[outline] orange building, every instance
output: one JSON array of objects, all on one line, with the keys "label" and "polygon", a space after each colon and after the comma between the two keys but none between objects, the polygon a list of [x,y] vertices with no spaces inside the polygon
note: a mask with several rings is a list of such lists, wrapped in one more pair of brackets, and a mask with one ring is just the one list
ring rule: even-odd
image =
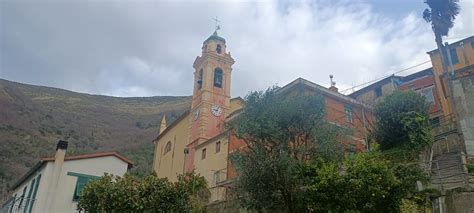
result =
[{"label": "orange building", "polygon": [[448,70],[444,70],[442,63],[441,56],[438,49],[433,50],[427,53],[430,56],[433,67],[436,85],[438,85],[438,92],[441,97],[441,105],[445,116],[450,116],[453,112],[453,101],[450,95],[452,92],[449,83],[450,77],[448,73],[452,74],[458,72],[462,72],[466,70],[472,70],[474,65],[474,36],[472,36],[467,38],[450,44],[446,46],[447,51],[446,57],[445,64]]},{"label": "orange building", "polygon": [[438,87],[435,82],[435,75],[432,68],[430,68],[405,76],[397,76],[393,75],[371,84],[349,95],[350,96],[364,103],[374,106],[386,96],[391,94],[395,91],[413,91],[425,97],[427,101],[431,104],[430,111],[430,119],[435,123],[439,123],[442,118],[443,114],[441,103],[441,98],[438,92]]},{"label": "orange building", "polygon": [[417,92],[425,97],[427,101],[431,103],[430,115],[431,123],[434,128],[433,131],[435,143],[433,147],[434,155],[453,152],[464,152],[474,156],[474,111],[472,105],[474,102],[473,82],[474,76],[474,36],[472,36],[446,45],[446,60],[445,58],[446,71],[443,67],[441,57],[438,49],[433,50],[428,52],[433,67],[407,76],[397,76],[393,75],[369,85],[349,95],[360,101],[370,105],[374,105],[380,101],[386,96],[397,90],[406,91],[411,90]]},{"label": "orange building", "polygon": [[[326,121],[344,129],[346,134],[342,137],[338,138],[338,142],[343,144],[346,154],[362,152],[368,149],[368,144],[367,137],[369,133],[368,131],[373,124],[372,108],[371,107],[343,94],[338,93],[337,88],[332,85],[329,89],[309,81],[302,78],[299,78],[279,89],[278,94],[285,96],[290,96],[299,93],[313,93],[320,94],[324,97],[325,103]],[[229,134],[229,155],[239,150],[245,149],[246,145],[244,141],[240,140],[233,134]],[[227,176],[229,180],[236,178],[237,174],[229,161],[229,163]],[[230,116],[238,116],[238,110],[235,114]]]},{"label": "orange building", "polygon": [[[463,153],[467,154],[468,158],[474,158],[474,106],[473,108],[474,98],[474,36],[472,36],[449,44],[445,44],[446,53],[444,63],[446,68],[443,68],[442,60],[438,49],[429,52],[433,67],[435,80],[440,96],[440,101],[444,114],[445,121],[441,122],[453,136],[440,135],[443,143],[437,145],[446,153],[452,152]],[[453,137],[452,141],[449,137]]]},{"label": "orange building", "polygon": [[435,83],[435,78],[432,67],[422,71],[420,71],[402,78],[402,82],[398,87],[399,90],[404,91],[408,91],[410,90],[416,92],[425,97],[426,101],[431,104],[429,113],[432,120],[432,122],[439,123],[439,119],[443,114],[440,101],[440,97]]}]

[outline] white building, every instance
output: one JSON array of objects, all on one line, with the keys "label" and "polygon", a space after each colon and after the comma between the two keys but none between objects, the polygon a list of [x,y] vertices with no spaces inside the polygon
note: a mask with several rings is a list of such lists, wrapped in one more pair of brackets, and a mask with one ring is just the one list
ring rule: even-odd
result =
[{"label": "white building", "polygon": [[122,176],[133,166],[132,162],[126,158],[114,152],[99,153],[75,156],[65,157],[68,143],[65,141],[59,141],[57,145],[55,157],[43,158],[14,185],[10,190],[11,197],[2,207],[2,212],[20,212],[24,213],[35,212],[77,212],[76,207],[79,193],[83,186],[89,181],[98,178],[106,173]]}]

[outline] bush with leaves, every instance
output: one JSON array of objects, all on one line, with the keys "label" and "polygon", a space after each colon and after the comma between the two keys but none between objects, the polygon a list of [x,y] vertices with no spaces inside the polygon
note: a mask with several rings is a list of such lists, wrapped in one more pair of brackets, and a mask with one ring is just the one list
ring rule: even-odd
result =
[{"label": "bush with leaves", "polygon": [[335,162],[317,163],[312,167],[311,182],[307,188],[307,198],[310,210],[318,212],[323,211],[348,212],[394,212],[401,201],[402,196],[396,192],[401,183],[390,168],[389,163],[381,159],[378,153],[374,152],[357,154],[354,158],[348,158],[342,165]]},{"label": "bush with leaves", "polygon": [[155,174],[146,176],[141,179],[135,179],[131,176],[127,174],[123,177],[115,176],[107,174],[99,179],[90,182],[81,190],[78,206],[78,210],[89,212],[203,212],[203,205],[209,199],[210,193],[208,189],[206,180],[202,177],[198,176],[194,173],[178,176],[178,181],[173,183],[164,178],[158,178]]},{"label": "bush with leaves", "polygon": [[348,157],[343,163],[320,161],[322,160],[314,161],[306,167],[305,176],[311,180],[306,187],[306,194],[305,198],[309,211],[322,212],[399,212],[403,200],[413,200],[415,204],[419,202],[415,185],[416,180],[423,180],[423,174],[416,171],[416,167],[409,167],[405,168],[395,167],[390,161],[386,160],[379,151],[371,151],[364,153],[359,153],[352,157]]}]

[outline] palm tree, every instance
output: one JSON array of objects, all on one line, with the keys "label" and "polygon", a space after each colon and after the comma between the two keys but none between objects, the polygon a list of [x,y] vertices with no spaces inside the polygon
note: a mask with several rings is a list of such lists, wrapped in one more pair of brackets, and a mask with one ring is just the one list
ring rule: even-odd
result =
[{"label": "palm tree", "polygon": [[429,8],[424,10],[423,14],[423,18],[429,23],[431,23],[432,29],[435,35],[435,39],[442,59],[443,71],[447,71],[445,52],[442,39],[442,36],[447,36],[449,31],[454,25],[454,21],[460,10],[459,0],[425,0],[425,3],[428,4]]}]

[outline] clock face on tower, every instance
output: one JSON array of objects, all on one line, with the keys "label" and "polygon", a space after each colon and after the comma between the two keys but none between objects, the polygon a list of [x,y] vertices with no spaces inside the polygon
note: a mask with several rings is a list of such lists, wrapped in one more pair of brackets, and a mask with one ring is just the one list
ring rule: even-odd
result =
[{"label": "clock face on tower", "polygon": [[211,108],[211,112],[215,117],[216,115],[216,117],[221,115],[222,111],[222,107],[218,105],[213,105]]}]

